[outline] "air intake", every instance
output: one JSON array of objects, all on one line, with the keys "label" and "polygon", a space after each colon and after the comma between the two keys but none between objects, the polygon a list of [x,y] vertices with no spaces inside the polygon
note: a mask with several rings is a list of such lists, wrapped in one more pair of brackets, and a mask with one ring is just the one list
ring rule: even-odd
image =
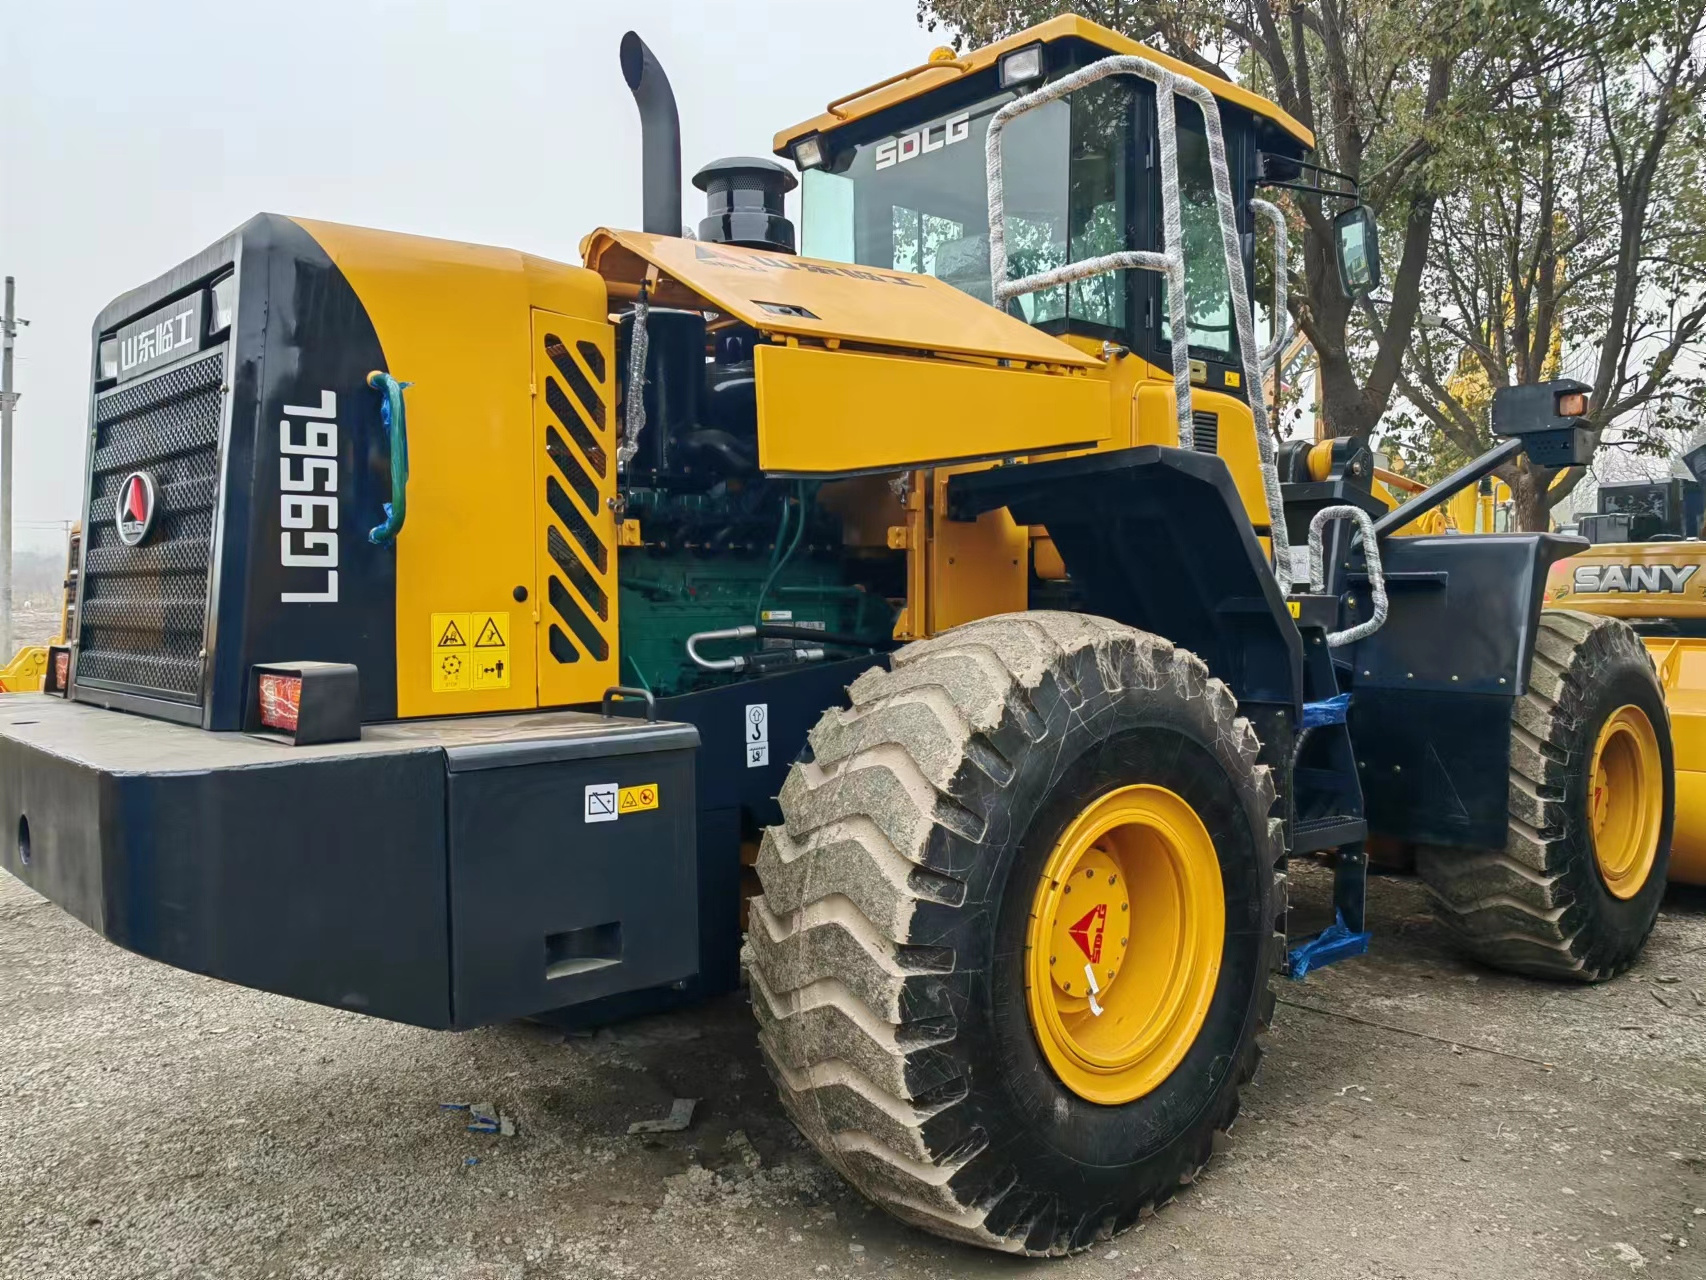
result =
[{"label": "air intake", "polygon": [[795,229],[784,213],[784,196],[798,185],[798,179],[780,165],[767,159],[752,157],[733,157],[713,161],[693,176],[693,184],[707,194],[707,216],[699,223],[699,240],[788,253],[796,252]]}]

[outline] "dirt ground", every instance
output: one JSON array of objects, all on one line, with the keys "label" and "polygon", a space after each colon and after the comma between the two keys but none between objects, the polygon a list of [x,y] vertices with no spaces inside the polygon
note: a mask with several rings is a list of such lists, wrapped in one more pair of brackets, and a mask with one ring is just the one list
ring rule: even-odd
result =
[{"label": "dirt ground", "polygon": [[[793,1134],[760,1067],[745,999],[585,1037],[519,1024],[459,1035],[420,1031],[233,988],[122,953],[0,872],[0,1277],[136,1276],[532,1280],[536,1277],[1086,1277],[1506,1278],[1642,1275],[1706,1277],[1706,893],[1673,891],[1642,965],[1621,980],[1591,990],[1541,984],[1476,969],[1451,955],[1413,882],[1380,879],[1370,893],[1375,953],[1285,987],[1269,1053],[1233,1138],[1201,1179],[1137,1230],[1070,1261],[1024,1262],[939,1243],[870,1211]],[[515,1136],[473,1134],[445,1102],[490,1102],[516,1122]],[[630,1138],[630,1122],[664,1116],[677,1096],[702,1099],[685,1132]],[[1308,869],[1293,894],[1305,913],[1324,909],[1328,877]]]}]

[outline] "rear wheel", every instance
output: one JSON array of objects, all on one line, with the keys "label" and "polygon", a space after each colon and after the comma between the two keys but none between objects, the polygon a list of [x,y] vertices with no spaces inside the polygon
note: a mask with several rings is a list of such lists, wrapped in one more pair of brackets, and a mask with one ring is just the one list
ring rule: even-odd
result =
[{"label": "rear wheel", "polygon": [[1541,613],[1528,690],[1513,706],[1508,839],[1504,850],[1470,851],[1425,847],[1418,852],[1417,869],[1435,898],[1436,912],[1470,953],[1492,966],[1540,976],[1600,982],[1630,967],[1654,925],[1664,888],[1674,814],[1674,778],[1669,723],[1660,685],[1645,647],[1626,623],[1596,615],[1550,610]]},{"label": "rear wheel", "polygon": [[985,619],[900,651],[891,671],[866,672],[851,688],[852,710],[827,712],[810,737],[812,760],[795,766],[781,794],[785,825],[767,831],[756,867],[765,893],[753,903],[748,963],[763,1052],[789,1112],[830,1163],[886,1210],[942,1235],[1021,1253],[1068,1253],[1124,1228],[1193,1177],[1237,1112],[1239,1089],[1258,1063],[1257,1033],[1273,1009],[1267,978],[1282,956],[1283,867],[1272,781],[1230,693],[1195,657],[1149,634],[1080,614],[1032,613]]}]

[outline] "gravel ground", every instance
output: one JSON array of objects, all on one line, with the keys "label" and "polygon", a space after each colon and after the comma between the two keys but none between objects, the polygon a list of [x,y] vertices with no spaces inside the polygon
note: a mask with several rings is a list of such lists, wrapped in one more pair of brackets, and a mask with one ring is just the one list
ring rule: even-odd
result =
[{"label": "gravel ground", "polygon": [[[1068,1262],[1028,1263],[939,1243],[870,1211],[794,1136],[759,1065],[745,999],[582,1037],[519,1024],[458,1035],[420,1031],[242,990],[161,967],[114,948],[0,872],[0,1258],[0,1276],[89,1279],[133,1276],[531,1280],[535,1277],[1104,1277],[1441,1277],[1706,1276],[1706,892],[1673,891],[1642,965],[1623,979],[1591,990],[1547,985],[1479,970],[1451,956],[1414,883],[1380,879],[1370,891],[1376,953],[1286,987],[1269,1051],[1236,1133],[1207,1173],[1138,1230]],[[518,1123],[515,1137],[471,1135],[442,1102],[490,1101]],[[664,1116],[676,1096],[703,1099],[686,1132],[629,1138],[630,1121]],[[1305,914],[1326,910],[1328,876],[1306,868],[1293,895]]]}]

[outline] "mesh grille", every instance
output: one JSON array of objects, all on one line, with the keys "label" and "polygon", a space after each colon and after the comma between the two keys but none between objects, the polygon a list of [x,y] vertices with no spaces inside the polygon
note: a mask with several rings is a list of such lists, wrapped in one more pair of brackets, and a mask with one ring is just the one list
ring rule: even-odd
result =
[{"label": "mesh grille", "polygon": [[[121,686],[180,701],[200,702],[209,563],[218,479],[218,440],[226,349],[222,349],[154,378],[105,394],[97,404],[89,509],[84,520],[84,573],[80,583],[78,681]],[[126,547],[117,536],[114,507],[125,476],[138,468],[153,472],[158,504],[154,529],[140,546]]]}]

